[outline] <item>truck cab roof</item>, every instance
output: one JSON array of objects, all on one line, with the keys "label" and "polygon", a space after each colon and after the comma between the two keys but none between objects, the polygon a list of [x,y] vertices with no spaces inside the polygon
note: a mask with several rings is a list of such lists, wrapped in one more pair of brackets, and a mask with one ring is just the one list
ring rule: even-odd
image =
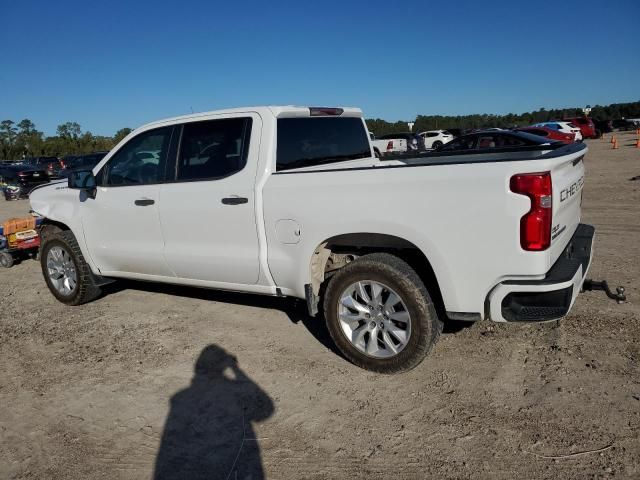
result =
[{"label": "truck cab roof", "polygon": [[255,112],[262,116],[272,116],[278,118],[324,116],[359,117],[361,118],[363,114],[361,109],[353,107],[312,107],[288,105],[286,106],[251,106],[238,108],[215,110],[173,117],[153,122],[143,125],[136,130],[159,126],[164,126],[179,122],[203,120],[213,116],[224,115],[239,114],[249,112]]}]

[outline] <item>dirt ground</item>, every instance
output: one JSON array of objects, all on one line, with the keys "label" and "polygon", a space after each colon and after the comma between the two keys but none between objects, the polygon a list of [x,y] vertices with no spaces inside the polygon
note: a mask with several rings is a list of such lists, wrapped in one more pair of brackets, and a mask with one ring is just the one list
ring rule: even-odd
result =
[{"label": "dirt ground", "polygon": [[[170,478],[172,473],[189,468],[206,474],[203,478],[343,479],[348,478],[550,478],[555,479],[640,478],[640,181],[628,180],[640,173],[640,150],[631,147],[635,135],[621,133],[618,151],[602,140],[589,141],[583,220],[596,226],[595,256],[589,276],[627,287],[629,302],[621,306],[594,292],[581,295],[570,315],[558,324],[532,325],[497,325],[486,321],[444,334],[428,359],[410,373],[393,376],[375,375],[354,367],[334,352],[322,323],[307,317],[303,307],[290,300],[134,283],[117,283],[103,298],[82,307],[64,307],[48,293],[37,261],[29,260],[0,273],[0,478],[98,478],[121,479]],[[0,202],[0,219],[28,212],[28,201]]]}]

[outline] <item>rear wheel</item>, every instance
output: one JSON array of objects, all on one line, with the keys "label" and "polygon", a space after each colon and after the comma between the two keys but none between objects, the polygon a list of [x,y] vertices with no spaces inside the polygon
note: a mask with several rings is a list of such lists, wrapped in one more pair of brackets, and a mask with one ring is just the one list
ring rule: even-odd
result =
[{"label": "rear wheel", "polygon": [[433,141],[432,147],[433,149],[437,149],[439,148],[444,144],[440,141],[435,141],[434,143]]},{"label": "rear wheel", "polygon": [[438,317],[428,292],[423,283],[413,269],[400,259],[385,252],[362,256],[338,271],[329,282],[324,301],[324,311],[328,329],[332,338],[345,357],[359,367],[381,373],[394,373],[409,370],[421,362],[435,343],[442,330],[443,324]]},{"label": "rear wheel", "polygon": [[51,292],[59,301],[68,305],[79,305],[88,302],[100,296],[100,289],[95,283],[93,275],[81,252],[76,239],[71,231],[61,231],[47,237],[41,249],[40,256],[41,267],[46,282]]}]

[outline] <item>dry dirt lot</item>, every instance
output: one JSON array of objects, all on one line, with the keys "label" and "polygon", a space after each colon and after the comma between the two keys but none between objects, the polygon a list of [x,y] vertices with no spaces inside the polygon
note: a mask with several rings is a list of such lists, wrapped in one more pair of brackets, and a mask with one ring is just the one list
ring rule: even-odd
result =
[{"label": "dry dirt lot", "polygon": [[[352,366],[334,352],[321,323],[306,316],[303,307],[289,300],[122,282],[97,301],[81,307],[64,307],[48,293],[37,262],[30,260],[0,272],[0,478],[107,478],[112,479],[167,478],[180,469],[198,470],[206,478],[271,478],[275,479],[374,478],[640,478],[640,182],[628,179],[640,174],[640,150],[632,147],[632,134],[619,134],[621,149],[613,151],[607,141],[589,141],[583,220],[596,226],[597,234],[591,277],[627,286],[629,302],[619,306],[600,293],[581,294],[570,316],[558,324],[532,325],[497,325],[485,322],[444,334],[429,358],[411,373],[393,376],[374,375]],[[28,212],[28,202],[0,202],[0,219]]]}]

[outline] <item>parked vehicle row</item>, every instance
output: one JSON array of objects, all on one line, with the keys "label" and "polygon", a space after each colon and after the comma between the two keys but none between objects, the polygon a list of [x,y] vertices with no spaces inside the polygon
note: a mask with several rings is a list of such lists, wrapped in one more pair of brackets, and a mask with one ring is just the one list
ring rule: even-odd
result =
[{"label": "parked vehicle row", "polygon": [[548,122],[542,122],[531,125],[534,127],[544,127],[562,132],[563,133],[574,134],[575,140],[578,142],[583,140],[581,129],[570,122],[560,121],[552,121]]},{"label": "parked vehicle row", "polygon": [[575,139],[575,133],[568,133],[542,126],[538,127],[533,126],[531,127],[527,127],[517,128],[513,130],[523,132],[557,141],[561,141],[562,143],[569,144],[574,143]]},{"label": "parked vehicle row", "polygon": [[22,198],[27,198],[30,192],[36,187],[49,182],[49,176],[46,169],[36,166],[21,164],[15,164],[13,165],[4,165],[0,166],[0,183],[6,200],[16,200]]},{"label": "parked vehicle row", "polygon": [[58,173],[62,167],[59,158],[54,156],[42,156],[38,157],[34,157],[25,159],[23,163],[31,166],[37,168],[42,168],[46,173],[48,177],[52,178],[56,178],[58,175]]},{"label": "parked vehicle row", "polygon": [[67,178],[72,171],[84,169],[91,169],[96,165],[108,154],[107,150],[102,152],[97,152],[89,154],[63,157],[63,168],[58,173],[59,177],[63,178]]},{"label": "parked vehicle row", "polygon": [[501,130],[488,130],[471,133],[459,137],[437,149],[434,153],[461,152],[491,152],[498,153],[501,151],[512,151],[514,148],[519,150],[522,147],[531,147],[543,149],[547,146],[550,148],[556,148],[559,144],[566,143],[554,140],[549,140],[540,136],[521,131]]},{"label": "parked vehicle row", "polygon": [[0,164],[0,185],[6,200],[14,200],[28,197],[30,192],[36,187],[55,179],[68,177],[71,172],[80,169],[92,168],[109,152],[96,152],[90,154],[71,156],[60,158],[54,157],[36,157],[27,159],[23,161],[5,161]]},{"label": "parked vehicle row", "polygon": [[401,132],[386,134],[379,137],[375,137],[374,133],[368,132],[376,155],[379,156],[392,154],[418,152],[424,151],[428,149],[436,149],[455,138],[453,134],[445,130],[435,130],[416,133],[408,132]]},{"label": "parked vehicle row", "polygon": [[[640,122],[636,123],[635,119],[610,121],[599,121],[583,116],[537,123],[524,127],[516,127],[510,130],[538,135],[552,141],[557,141],[567,144],[581,141],[588,138],[598,138],[604,133],[609,133],[615,129],[626,130],[638,128]],[[379,156],[384,155],[406,153],[425,150],[432,150],[437,151],[454,139],[472,133],[495,131],[505,131],[509,129],[497,128],[483,128],[481,129],[456,129],[425,131],[416,134],[410,133],[397,133],[387,134],[377,138],[370,134],[373,142],[375,152]]]}]

